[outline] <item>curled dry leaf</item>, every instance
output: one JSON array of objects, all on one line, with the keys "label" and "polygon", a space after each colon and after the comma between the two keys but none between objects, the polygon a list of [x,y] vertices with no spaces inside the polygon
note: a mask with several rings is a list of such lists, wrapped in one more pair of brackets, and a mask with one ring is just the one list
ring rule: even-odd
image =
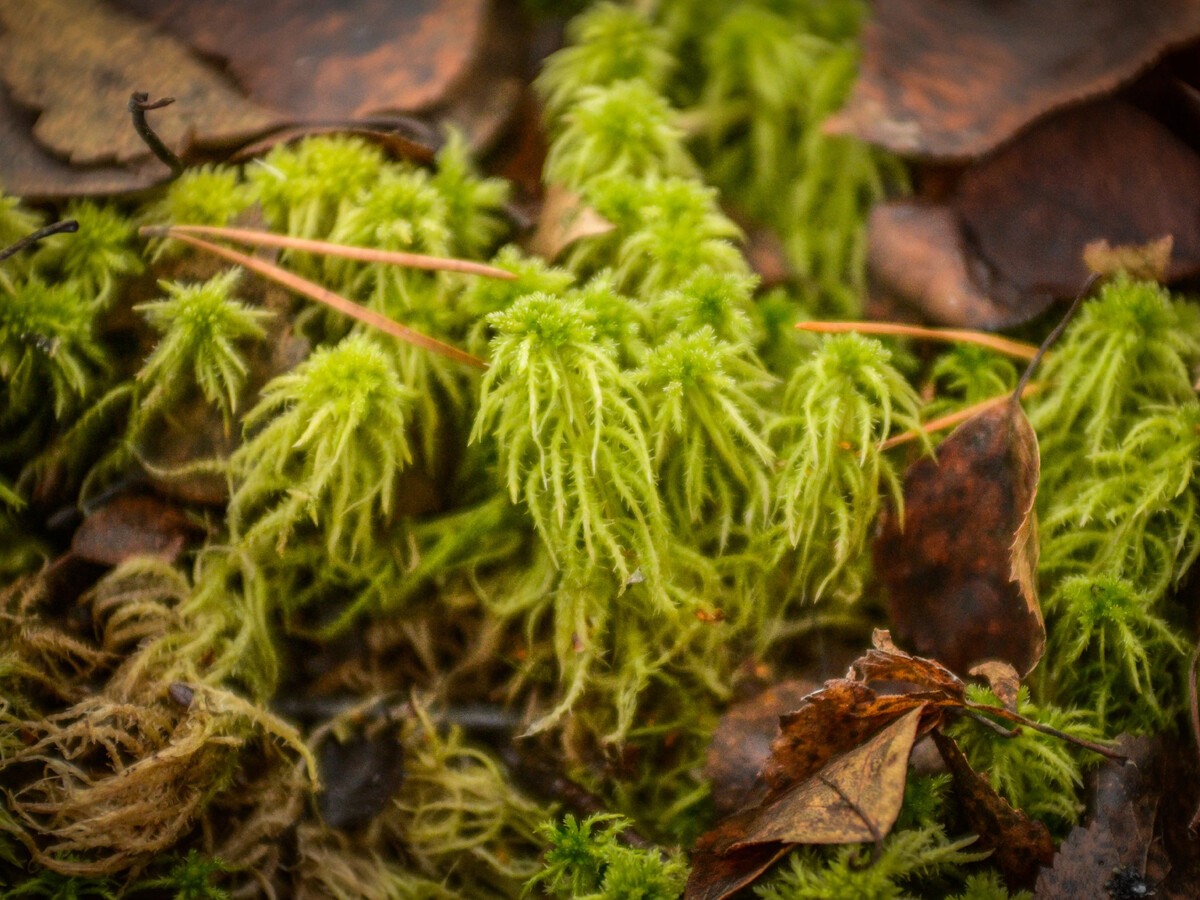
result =
[{"label": "curled dry leaf", "polygon": [[[125,108],[133,91],[153,91],[155,96],[173,96],[178,103],[155,117],[154,128],[168,145],[184,156],[191,147],[214,147],[239,143],[281,125],[281,114],[244,98],[226,78],[199,60],[175,39],[155,32],[154,27],[93,0],[0,0],[0,76],[15,102],[38,112],[32,135],[41,145],[76,164],[127,163],[145,159],[150,153],[131,126]],[[10,179],[11,190],[22,191],[19,181]]]},{"label": "curled dry leaf", "polygon": [[887,584],[892,621],[900,638],[919,653],[935,657],[955,672],[967,672],[972,665],[992,658],[1008,662],[1022,675],[1034,668],[1044,649],[1045,630],[1036,589],[1037,539],[1033,507],[1039,476],[1037,438],[1019,405],[1011,402],[987,410],[961,424],[938,448],[938,459],[922,458],[909,467],[904,484],[905,513],[903,523],[895,511],[888,511],[874,549],[875,567]]},{"label": "curled dry leaf", "polygon": [[988,660],[974,666],[970,669],[969,674],[986,680],[992,692],[1001,702],[1005,709],[1013,713],[1017,712],[1020,683],[1019,676],[1015,669],[1009,663],[998,660]]},{"label": "curled dry leaf", "polygon": [[1041,866],[1049,865],[1054,855],[1054,843],[1044,824],[1029,818],[1024,812],[1015,809],[994,790],[986,778],[973,770],[954,740],[935,730],[932,736],[953,778],[956,796],[962,808],[970,830],[978,835],[980,846],[994,851],[991,861],[1001,870],[1010,888],[1032,887]]},{"label": "curled dry leaf", "polygon": [[925,704],[918,703],[863,743],[830,761],[827,765],[785,791],[773,793],[763,805],[728,818],[698,842],[684,900],[722,900],[751,882],[793,845],[801,843],[830,844],[879,840],[891,829],[902,805],[909,756],[920,727]]},{"label": "curled dry leaf", "polygon": [[1059,0],[1050,4],[1041,0],[954,0],[883,0],[873,5],[873,16],[864,30],[864,55],[860,76],[847,107],[826,126],[835,133],[852,134],[903,154],[940,159],[966,159],[985,154],[1044,113],[1084,99],[1103,95],[1134,77],[1165,53],[1200,36],[1200,6],[1191,0],[1164,0],[1151,4],[1130,4],[1121,0]]},{"label": "curled dry leaf", "polygon": [[558,184],[551,184],[547,189],[538,219],[537,228],[530,241],[530,250],[548,260],[553,260],[568,246],[581,238],[605,234],[614,230],[616,226],[593,209],[583,203],[580,195]]}]

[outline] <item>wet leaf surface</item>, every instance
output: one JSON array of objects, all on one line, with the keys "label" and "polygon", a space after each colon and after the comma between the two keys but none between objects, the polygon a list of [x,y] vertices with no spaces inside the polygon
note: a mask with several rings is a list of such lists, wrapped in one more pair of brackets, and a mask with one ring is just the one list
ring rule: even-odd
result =
[{"label": "wet leaf surface", "polygon": [[1015,809],[994,790],[985,777],[973,771],[954,740],[935,731],[933,738],[953,778],[956,797],[962,808],[970,830],[979,836],[979,847],[994,850],[991,860],[1001,871],[1011,888],[1032,887],[1042,866],[1049,865],[1054,855],[1054,843],[1044,824],[1031,819],[1023,812]]},{"label": "wet leaf surface", "polygon": [[1175,280],[1200,271],[1200,156],[1149,115],[1123,101],[1107,100],[1078,107],[1044,120],[991,157],[967,169],[960,182],[957,209],[970,236],[989,265],[1022,293],[1072,296],[1089,275],[1083,252],[1090,243],[1103,239],[1114,245],[1144,245],[1170,234],[1174,240],[1166,280]]},{"label": "wet leaf surface", "polygon": [[281,125],[283,115],[244,98],[230,81],[191,54],[182,44],[147,24],[92,0],[0,0],[0,76],[16,104],[38,111],[32,134],[41,145],[76,164],[144,161],[150,152],[131,126],[126,106],[132,91],[152,91],[155,97],[172,96],[178,101],[171,108],[153,113],[152,125],[168,145],[183,156],[193,147],[213,147],[239,143]]},{"label": "wet leaf surface", "polygon": [[1200,6],[1191,0],[1170,0],[1148,5],[1127,4],[1119,0],[1060,0],[1051,4],[1037,0],[955,0],[884,0],[873,5],[873,15],[863,33],[864,51],[861,74],[848,105],[828,124],[831,131],[857,136],[903,154],[940,159],[966,159],[985,154],[1046,112],[1107,93],[1134,77],[1169,50],[1186,44],[1200,35]]},{"label": "wet leaf surface", "polygon": [[876,568],[887,585],[891,613],[897,636],[917,653],[935,657],[955,672],[966,672],[975,664],[992,658],[1008,662],[1022,675],[1034,668],[1044,649],[1045,631],[1035,584],[1037,545],[1033,507],[1040,472],[1036,437],[1020,407],[1007,403],[981,413],[959,426],[937,449],[937,459],[923,458],[910,466],[904,481],[905,512],[903,524],[893,510],[888,512],[874,550]]}]

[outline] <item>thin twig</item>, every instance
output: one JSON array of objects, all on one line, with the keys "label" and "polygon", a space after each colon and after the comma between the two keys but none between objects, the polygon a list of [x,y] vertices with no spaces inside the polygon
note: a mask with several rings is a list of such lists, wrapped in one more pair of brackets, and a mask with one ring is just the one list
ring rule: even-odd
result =
[{"label": "thin twig", "polygon": [[[471,354],[410,328],[349,300],[321,286],[271,264],[239,252],[189,235],[176,233],[169,235],[175,239],[222,257],[283,286],[406,342],[475,368],[486,369],[487,363]],[[142,228],[141,234],[156,233],[154,229]]]},{"label": "thin twig", "polygon": [[517,278],[514,273],[478,262],[410,253],[351,246],[293,237],[248,229],[180,224],[166,227],[165,235],[188,234],[195,236],[221,238],[257,246],[269,246],[323,255],[333,256],[367,262],[389,263],[423,270],[456,272],[481,275],[499,279],[510,280]]},{"label": "thin twig", "polygon": [[[886,450],[917,439],[925,434],[942,430],[956,425],[985,411],[1010,401],[1012,396],[1007,393],[993,397],[973,405],[930,421],[924,424],[921,430],[912,430],[901,433],[879,443],[878,450]],[[1040,390],[1040,385],[1035,382],[1026,385],[1022,396],[1028,396]]]},{"label": "thin twig", "polygon": [[1042,360],[1049,349],[1060,337],[1096,284],[1102,276],[1094,272],[1089,277],[1073,301],[1067,312],[1038,348],[1019,380],[1010,400],[1015,406],[1024,395],[1024,389]]},{"label": "thin twig", "polygon": [[965,715],[975,721],[994,731],[998,734],[1006,738],[1013,738],[1020,734],[1020,728],[1008,729],[979,713],[972,710],[965,710]]},{"label": "thin twig", "polygon": [[1116,761],[1124,762],[1127,757],[1109,747],[1077,737],[1049,726],[1040,723],[1000,707],[995,707],[988,705],[965,701],[965,707],[969,710],[977,710],[1033,729],[1069,742]]},{"label": "thin twig", "polygon": [[133,127],[139,136],[155,156],[170,168],[175,177],[183,172],[184,166],[181,160],[162,140],[148,123],[145,113],[150,110],[161,109],[175,102],[174,98],[168,97],[150,102],[148,93],[134,92],[131,96],[127,107],[132,117]]},{"label": "thin twig", "polygon": [[871,835],[875,845],[873,856],[869,865],[873,865],[879,858],[882,852],[883,837],[876,824],[855,801],[846,794],[841,787],[824,776],[819,774],[817,777],[820,782],[835,792],[839,798],[853,810],[865,824]]},{"label": "thin twig", "polygon": [[798,323],[795,327],[800,330],[817,333],[843,333],[852,332],[866,334],[906,337],[955,343],[968,343],[978,345],[1018,359],[1031,360],[1036,355],[1038,348],[1030,344],[1012,340],[989,333],[971,330],[928,328],[898,323],[809,321]]},{"label": "thin twig", "polygon": [[77,221],[72,219],[58,221],[37,230],[0,251],[0,262],[52,235],[63,233],[73,233],[79,231],[79,225]]}]

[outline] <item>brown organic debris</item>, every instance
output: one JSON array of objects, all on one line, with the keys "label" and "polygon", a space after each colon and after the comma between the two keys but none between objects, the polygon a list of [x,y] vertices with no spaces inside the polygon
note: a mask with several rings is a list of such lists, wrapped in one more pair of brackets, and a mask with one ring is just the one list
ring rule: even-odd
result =
[{"label": "brown organic debris", "polygon": [[1036,436],[1019,405],[1013,402],[989,409],[960,425],[937,449],[937,459],[924,458],[911,465],[904,479],[904,522],[894,510],[887,514],[874,550],[876,568],[888,586],[890,608],[897,635],[919,653],[936,657],[956,672],[967,672],[974,664],[991,659],[1007,661],[1022,675],[1034,667],[1044,651],[1045,631],[1035,584],[1037,553],[1036,528],[1033,507],[1040,471]]},{"label": "brown organic debris", "polygon": [[[15,102],[39,112],[32,133],[40,144],[77,165],[114,162],[123,164],[145,160],[150,153],[123,113],[133,92],[153,89],[155,96],[173,96],[179,102],[159,115],[154,125],[165,141],[181,157],[193,148],[236,144],[279,126],[284,120],[281,114],[244,98],[228,80],[194,57],[176,39],[157,33],[152,26],[93,0],[0,0],[0,76]],[[13,188],[24,191],[19,181],[12,180]]]},{"label": "brown organic debris", "polygon": [[1157,240],[1141,245],[1125,245],[1111,246],[1106,238],[1088,243],[1083,249],[1083,259],[1089,271],[1102,276],[1113,276],[1121,272],[1127,273],[1135,279],[1165,282],[1170,266],[1174,240],[1173,235],[1168,234]]},{"label": "brown organic debris", "polygon": [[151,556],[170,562],[176,562],[189,542],[201,531],[180,509],[148,495],[122,494],[87,516],[73,535],[71,552],[85,560],[115,567],[133,556]]},{"label": "brown organic debris", "polygon": [[547,188],[539,216],[536,230],[530,241],[530,250],[548,260],[553,260],[572,243],[583,238],[601,235],[612,232],[617,226],[583,203],[580,195],[556,183]]},{"label": "brown organic debris", "polygon": [[994,850],[991,859],[1004,875],[1011,888],[1031,887],[1038,876],[1038,868],[1049,864],[1054,855],[1054,843],[1044,824],[1029,818],[1025,813],[1010,806],[991,786],[985,777],[973,771],[962,752],[952,739],[934,730],[933,738],[954,779],[955,793],[964,812],[970,830],[978,835],[980,847]]},{"label": "brown organic debris", "polygon": [[998,660],[988,660],[974,666],[969,670],[969,674],[986,680],[991,691],[1001,702],[1008,711],[1013,713],[1017,712],[1020,681],[1018,673],[1009,663]]},{"label": "brown organic debris", "polygon": [[1137,75],[1165,53],[1200,36],[1200,6],[1190,0],[1172,0],[1146,5],[1090,0],[1010,0],[1001,4],[990,0],[880,0],[863,34],[864,53],[860,77],[848,104],[826,127],[835,133],[852,134],[903,154],[947,160],[973,158],[988,152],[1045,113],[1068,104],[1107,93]]}]

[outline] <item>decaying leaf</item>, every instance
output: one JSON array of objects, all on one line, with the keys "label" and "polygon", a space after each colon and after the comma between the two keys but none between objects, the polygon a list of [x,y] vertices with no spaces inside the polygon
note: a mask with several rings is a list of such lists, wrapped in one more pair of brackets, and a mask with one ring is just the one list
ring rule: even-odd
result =
[{"label": "decaying leaf", "polygon": [[176,562],[190,540],[200,531],[180,509],[148,495],[123,494],[86,517],[73,536],[71,550],[75,555],[92,562],[113,566],[135,556],[154,556],[169,562]]},{"label": "decaying leaf", "polygon": [[255,101],[303,120],[360,118],[388,112],[421,110],[440,102],[464,77],[481,50],[489,0],[356,0],[258,0],[116,0],[116,5],[154,23],[207,56],[223,60],[241,88]]},{"label": "decaying leaf", "polygon": [[1103,95],[1137,75],[1163,54],[1200,36],[1200,6],[1191,0],[1169,0],[1144,6],[1115,0],[1059,0],[1050,4],[1039,0],[954,0],[888,0],[873,5],[874,15],[863,33],[864,53],[861,74],[848,105],[827,125],[830,131],[857,136],[903,154],[942,159],[965,159],[985,154],[1041,115],[1082,99]]},{"label": "decaying leaf", "polygon": [[[0,0],[0,76],[16,103],[39,112],[32,131],[36,141],[75,164],[124,163],[145,159],[150,153],[129,122],[126,106],[134,91],[153,91],[155,96],[173,96],[178,102],[155,119],[154,127],[168,145],[182,154],[194,147],[214,147],[238,143],[279,126],[283,115],[244,98],[228,80],[190,54],[177,40],[156,32],[152,26],[92,0]],[[20,192],[20,183],[8,187]]]},{"label": "decaying leaf", "polygon": [[919,703],[859,746],[842,755],[788,790],[773,795],[761,806],[726,819],[698,842],[684,900],[721,900],[753,881],[787,850],[797,843],[840,843],[879,840],[892,828],[902,804],[909,756],[921,722],[924,705]]},{"label": "decaying leaf", "polygon": [[970,830],[978,835],[980,846],[994,851],[991,859],[1004,875],[1011,888],[1032,887],[1041,866],[1049,865],[1054,855],[1053,841],[1045,825],[1028,817],[1025,813],[1010,806],[991,786],[986,778],[973,770],[953,739],[934,731],[933,738],[954,780],[955,794],[963,810]]},{"label": "decaying leaf", "polygon": [[1022,292],[1072,297],[1089,274],[1082,255],[1088,244],[1104,238],[1114,245],[1143,245],[1169,234],[1174,238],[1166,280],[1174,280],[1200,271],[1200,156],[1151,116],[1123,101],[1105,100],[1074,108],[1045,119],[1002,149],[963,172],[956,204],[965,226],[982,255],[1001,277]]},{"label": "decaying leaf", "polygon": [[888,513],[874,549],[876,569],[887,584],[892,621],[900,638],[918,653],[935,657],[955,672],[966,672],[975,664],[992,658],[1008,662],[1022,675],[1034,667],[1044,651],[1045,630],[1036,589],[1037,539],[1033,507],[1039,476],[1037,438],[1018,404],[1009,403],[987,410],[961,424],[937,449],[937,459],[923,458],[909,467],[904,484],[905,511],[903,524],[894,511]]},{"label": "decaying leaf", "polygon": [[584,203],[578,193],[569,190],[559,184],[551,184],[546,190],[536,230],[530,242],[530,250],[548,260],[553,260],[568,246],[581,238],[605,234],[614,230],[616,226]]},{"label": "decaying leaf", "polygon": [[750,699],[734,705],[723,715],[713,737],[707,756],[705,775],[712,785],[712,796],[718,814],[725,815],[741,807],[752,805],[762,799],[762,793],[754,793],[757,778],[769,756],[771,745],[780,733],[780,717],[798,708],[805,697],[819,686],[809,681],[789,680],[773,685]]},{"label": "decaying leaf", "polygon": [[964,239],[958,214],[948,206],[899,201],[877,205],[868,219],[868,263],[872,304],[890,310],[908,309],[918,311],[922,319],[943,325],[997,330],[1029,319],[1043,311],[1054,299],[1046,293],[1021,294],[990,271]]},{"label": "decaying leaf", "polygon": [[1017,713],[1018,698],[1020,683],[1019,675],[1010,663],[997,660],[988,660],[974,666],[969,670],[969,674],[986,680],[991,691],[1002,703],[1006,709],[1013,713]]},{"label": "decaying leaf", "polygon": [[1173,235],[1169,234],[1143,245],[1127,245],[1111,246],[1105,238],[1092,242],[1084,247],[1083,256],[1085,264],[1090,271],[1098,275],[1111,276],[1123,271],[1139,280],[1165,281],[1170,264],[1174,240]]},{"label": "decaying leaf", "polygon": [[380,727],[339,740],[332,734],[319,744],[317,750],[320,778],[323,789],[317,796],[317,804],[323,821],[330,827],[345,831],[353,831],[367,824],[387,806],[404,779],[404,755],[400,739],[389,723]]}]

